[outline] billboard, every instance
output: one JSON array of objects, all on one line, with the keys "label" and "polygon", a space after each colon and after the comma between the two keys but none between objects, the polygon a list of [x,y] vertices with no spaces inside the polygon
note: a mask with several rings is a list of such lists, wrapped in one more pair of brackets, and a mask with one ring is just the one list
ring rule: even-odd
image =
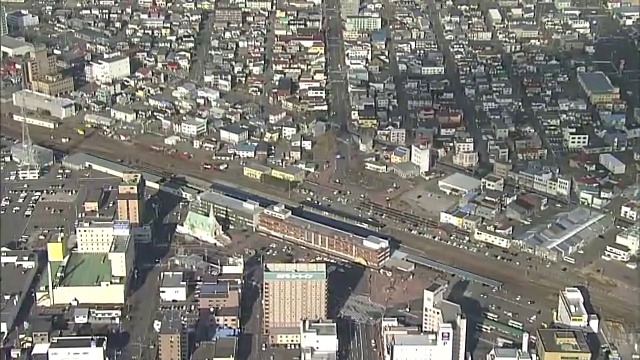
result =
[{"label": "billboard", "polygon": [[441,339],[443,342],[450,341],[451,335],[451,333],[447,332],[442,332],[441,335]]},{"label": "billboard", "polygon": [[326,280],[326,273],[322,272],[265,272],[264,276],[264,280],[299,280]]}]

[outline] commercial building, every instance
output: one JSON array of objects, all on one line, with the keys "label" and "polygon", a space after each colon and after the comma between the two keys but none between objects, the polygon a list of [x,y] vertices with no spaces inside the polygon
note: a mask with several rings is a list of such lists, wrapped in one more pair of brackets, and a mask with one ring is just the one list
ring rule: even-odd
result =
[{"label": "commercial building", "polygon": [[43,76],[51,74],[55,72],[57,68],[56,61],[56,57],[53,55],[49,55],[46,49],[40,49],[36,50],[34,49],[30,54],[30,59],[26,63],[24,69],[25,73],[24,76],[27,84],[30,84],[37,79]]},{"label": "commercial building", "polygon": [[558,306],[555,321],[560,324],[571,327],[586,329],[589,329],[593,332],[598,332],[599,328],[599,320],[595,314],[588,314],[585,305],[585,299],[580,289],[573,287],[568,287],[561,291],[559,295]]},{"label": "commercial building", "polygon": [[272,169],[268,166],[257,164],[247,164],[243,169],[243,175],[252,179],[257,180],[262,180],[264,176],[270,175]]},{"label": "commercial building", "polygon": [[45,356],[49,360],[108,360],[107,340],[105,337],[97,336],[66,336],[64,337],[54,337],[50,343],[41,343],[34,345],[32,352],[32,356]]},{"label": "commercial building", "polygon": [[265,209],[259,216],[258,231],[300,245],[308,247],[335,257],[354,262],[373,268],[381,268],[390,256],[390,246],[389,241],[373,236],[369,236],[365,238],[352,234],[312,221],[293,215],[282,203]]},{"label": "commercial building", "polygon": [[217,338],[213,341],[200,342],[199,344],[193,353],[190,360],[235,360],[238,352],[238,338],[235,336],[226,336]]},{"label": "commercial building", "polygon": [[347,17],[345,27],[346,31],[360,33],[365,32],[370,32],[380,30],[382,26],[382,18],[377,14],[373,15],[365,16],[353,16]]},{"label": "commercial building", "polygon": [[640,223],[637,223],[621,232],[616,237],[616,244],[627,247],[630,254],[635,255],[640,254]]},{"label": "commercial building", "polygon": [[305,170],[295,166],[290,166],[285,168],[272,168],[270,175],[275,178],[291,182],[300,182],[304,181],[305,176],[307,172]]},{"label": "commercial building", "polygon": [[398,334],[393,336],[390,342],[391,352],[390,360],[444,360],[455,359],[454,355],[453,342],[454,336],[451,324],[442,324],[436,332],[429,332],[417,334]]},{"label": "commercial building", "polygon": [[341,0],[340,3],[340,13],[343,20],[345,20],[349,17],[355,16],[359,15],[360,7],[361,3],[360,0]]},{"label": "commercial building", "polygon": [[456,173],[451,175],[444,179],[438,181],[438,185],[441,191],[445,192],[447,194],[454,194],[462,196],[470,192],[481,188],[481,181],[472,177],[465,175],[461,173]]},{"label": "commercial building", "polygon": [[210,190],[197,195],[196,199],[190,203],[190,210],[199,214],[208,214],[210,210],[224,229],[242,229],[255,230],[258,224],[259,215],[264,211],[257,202],[249,200],[244,201]]},{"label": "commercial building", "polygon": [[35,277],[38,270],[38,259],[36,254],[29,251],[15,250],[7,250],[3,249],[0,255],[0,259],[2,270],[2,278],[0,300],[0,340],[4,340],[13,328],[17,316],[20,311]]},{"label": "commercial building", "polygon": [[[444,282],[434,282],[423,291],[423,300],[422,331],[431,334],[438,333],[437,339],[433,339],[433,336],[421,340],[421,345],[433,347],[435,356],[439,353],[443,355],[442,359],[465,360],[466,354],[467,319],[463,314],[459,305],[445,299],[445,294],[449,285]],[[437,356],[432,359],[439,359]],[[449,334],[445,338],[445,333]]]},{"label": "commercial building", "polygon": [[241,285],[239,281],[223,280],[219,278],[217,282],[206,282],[197,285],[196,290],[198,294],[198,306],[201,312],[208,311],[211,324],[220,327],[235,329],[239,327],[240,305]]},{"label": "commercial building", "polygon": [[129,57],[121,56],[118,54],[112,54],[92,62],[85,67],[85,76],[88,82],[96,82],[100,84],[110,84],[117,80],[125,78],[131,75],[131,66]]},{"label": "commercial building", "polygon": [[336,323],[330,320],[319,320],[315,321],[309,320],[303,320],[300,329],[300,349],[301,351],[300,360],[333,360],[337,359],[339,347]]},{"label": "commercial building", "polygon": [[6,15],[6,23],[9,31],[14,32],[20,32],[25,30],[25,28],[39,25],[39,16],[31,14],[26,10],[18,10]]},{"label": "commercial building", "polygon": [[311,320],[326,320],[328,308],[328,281],[326,263],[270,263],[264,265],[262,298],[263,314],[263,331],[268,337],[269,343],[275,345],[300,345],[301,340],[300,327],[300,321],[304,319]]},{"label": "commercial building", "polygon": [[49,74],[34,80],[30,83],[31,90],[48,96],[57,97],[71,94],[74,90],[74,83],[72,77],[66,77],[61,74]]},{"label": "commercial building", "polygon": [[135,248],[133,244],[130,223],[121,221],[112,222],[95,222],[78,224],[76,231],[76,249],[73,253],[68,251],[65,238],[60,238],[48,244],[48,258],[47,269],[41,278],[40,285],[36,292],[36,299],[38,306],[68,305],[72,303],[91,304],[124,304],[125,300],[129,277],[131,273],[135,256]]},{"label": "commercial building", "polygon": [[189,330],[187,324],[182,319],[182,314],[180,310],[174,309],[163,311],[159,329],[156,330],[158,335],[157,345],[158,347],[157,360],[188,360],[190,356],[189,347]]},{"label": "commercial building", "polygon": [[61,122],[57,120],[49,119],[45,119],[43,115],[41,118],[32,117],[28,116],[22,116],[18,114],[13,114],[12,120],[20,123],[24,122],[30,126],[34,126],[43,127],[49,129],[54,129],[59,126]]},{"label": "commercial building", "polygon": [[119,220],[128,221],[134,228],[140,225],[144,218],[145,202],[145,183],[141,173],[133,172],[128,172],[123,174],[122,180],[118,187],[117,204],[117,219]]},{"label": "commercial building", "polygon": [[563,360],[567,359],[582,360],[588,360],[592,359],[592,353],[589,347],[584,333],[580,330],[562,329],[541,329],[537,331],[536,349],[539,360]]},{"label": "commercial building", "polygon": [[[0,46],[1,52],[5,54],[10,57],[15,57],[24,56],[35,51],[35,47],[31,44],[22,40],[5,35],[3,35],[0,40]],[[1,24],[0,25],[5,26]]]},{"label": "commercial building", "polygon": [[593,105],[610,103],[620,99],[620,89],[614,86],[608,76],[604,73],[600,71],[595,72],[578,72],[577,75],[578,81],[589,100]]},{"label": "commercial building", "polygon": [[164,302],[182,302],[187,300],[187,279],[184,272],[162,272],[159,289],[160,299]]},{"label": "commercial building", "polygon": [[421,173],[425,173],[431,171],[431,163],[432,159],[431,154],[431,147],[427,144],[423,144],[417,145],[413,144],[411,148],[410,162],[414,164],[419,167]]},{"label": "commercial building", "polygon": [[625,220],[630,221],[634,223],[640,219],[640,216],[638,216],[640,208],[640,202],[636,201],[631,201],[621,205],[620,211],[620,217]]},{"label": "commercial building", "polygon": [[26,110],[47,112],[51,117],[62,119],[74,116],[76,113],[75,105],[73,101],[63,98],[57,98],[52,96],[41,94],[31,90],[21,90],[13,94],[13,104],[18,107],[22,107]]},{"label": "commercial building", "polygon": [[560,175],[559,169],[555,168],[532,165],[524,169],[520,169],[509,172],[508,177],[512,178],[522,189],[528,190],[545,194],[559,198],[567,198],[571,195],[572,181],[571,177]]},{"label": "commercial building", "polygon": [[7,17],[6,9],[3,5],[0,8],[0,36],[4,37],[4,36],[8,34],[8,30]]}]

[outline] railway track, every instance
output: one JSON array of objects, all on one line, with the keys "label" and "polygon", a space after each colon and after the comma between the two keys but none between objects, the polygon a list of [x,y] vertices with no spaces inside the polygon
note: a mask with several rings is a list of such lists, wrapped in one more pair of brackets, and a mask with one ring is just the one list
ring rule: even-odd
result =
[{"label": "railway track", "polygon": [[[135,144],[124,147],[120,141],[96,136],[88,141],[76,138],[69,143],[63,144],[55,140],[51,140],[48,131],[31,131],[33,143],[66,154],[84,152],[113,161],[119,159],[153,173],[165,175],[175,173],[187,175],[207,181],[214,180],[204,178],[198,164],[165,156],[155,153],[150,153],[148,147]],[[403,244],[442,262],[454,265],[475,273],[482,274],[500,281],[523,294],[533,294],[537,297],[544,297],[551,304],[557,300],[558,291],[566,286],[576,286],[558,280],[546,279],[542,276],[525,276],[524,270],[488,262],[484,258],[443,247],[424,239],[419,239],[400,232],[398,236]],[[591,297],[600,310],[606,317],[623,321],[630,319],[630,314],[635,314],[637,310],[637,301],[621,300],[605,292],[592,292]],[[355,207],[383,214],[389,219],[425,227],[438,227],[437,221],[365,201]],[[19,139],[20,130],[1,124],[1,132]],[[600,287],[613,293],[615,287]]]}]

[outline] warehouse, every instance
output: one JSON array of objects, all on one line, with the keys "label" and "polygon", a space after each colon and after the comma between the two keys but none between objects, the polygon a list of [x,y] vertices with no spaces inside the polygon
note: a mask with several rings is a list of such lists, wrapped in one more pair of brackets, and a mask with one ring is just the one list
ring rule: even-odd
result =
[{"label": "warehouse", "polygon": [[29,90],[21,90],[13,94],[13,104],[18,107],[22,107],[27,110],[48,112],[53,117],[62,119],[74,116],[76,113],[75,105],[73,101],[63,98],[58,98],[42,94]]},{"label": "warehouse", "polygon": [[626,171],[626,167],[625,163],[621,161],[613,155],[608,153],[599,155],[599,163],[604,167],[610,172],[615,175],[623,175]]},{"label": "warehouse", "polygon": [[36,51],[33,45],[27,42],[23,41],[19,39],[8,36],[2,36],[0,41],[2,53],[7,54],[8,57],[16,57],[23,56],[31,52]]},{"label": "warehouse", "polygon": [[620,89],[614,86],[608,76],[601,71],[587,73],[585,72],[578,72],[578,81],[582,88],[592,104],[597,104],[608,103],[612,101],[620,99]]},{"label": "warehouse", "polygon": [[[53,163],[54,159],[54,154],[52,150],[36,145],[32,145],[33,155],[35,163],[41,167],[47,166]],[[29,164],[30,161],[29,156],[29,152],[27,148],[21,143],[12,146],[11,151],[12,158],[16,163],[21,164]]]},{"label": "warehouse", "polygon": [[438,185],[441,191],[447,194],[451,194],[463,196],[468,193],[475,190],[480,189],[481,185],[481,180],[479,180],[461,173],[455,173],[446,178],[442,180],[438,181]]}]

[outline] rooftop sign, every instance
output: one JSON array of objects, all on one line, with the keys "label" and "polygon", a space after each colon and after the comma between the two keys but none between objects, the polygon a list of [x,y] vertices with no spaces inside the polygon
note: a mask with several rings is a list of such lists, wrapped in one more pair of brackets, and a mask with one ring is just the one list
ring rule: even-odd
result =
[{"label": "rooftop sign", "polygon": [[323,272],[265,272],[264,277],[265,280],[272,280],[270,281],[277,280],[325,280],[327,275]]}]

